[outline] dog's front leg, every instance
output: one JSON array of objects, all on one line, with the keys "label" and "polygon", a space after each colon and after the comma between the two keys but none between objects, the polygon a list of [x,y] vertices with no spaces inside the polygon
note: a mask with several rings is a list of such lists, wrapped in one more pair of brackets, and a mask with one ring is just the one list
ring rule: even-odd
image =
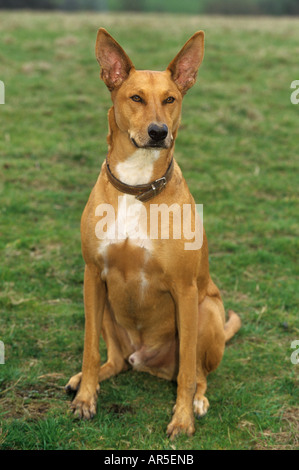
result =
[{"label": "dog's front leg", "polygon": [[193,434],[195,430],[194,425],[193,401],[196,385],[196,353],[198,329],[198,294],[197,287],[193,287],[177,289],[173,294],[176,302],[177,318],[177,323],[179,338],[179,370],[177,380],[177,399],[172,420],[168,426],[167,431],[168,436],[172,439],[182,432],[189,436]]},{"label": "dog's front leg", "polygon": [[98,385],[100,365],[99,340],[104,308],[106,300],[106,292],[105,285],[101,279],[95,267],[86,265],[84,276],[84,297],[85,319],[85,334],[81,384],[78,392],[72,403],[72,409],[77,417],[89,419],[95,415],[96,409],[97,393],[99,389],[99,383]]}]

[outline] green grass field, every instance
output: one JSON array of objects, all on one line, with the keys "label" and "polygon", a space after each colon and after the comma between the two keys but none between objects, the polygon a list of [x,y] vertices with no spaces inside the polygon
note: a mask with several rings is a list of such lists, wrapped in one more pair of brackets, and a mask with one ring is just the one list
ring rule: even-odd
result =
[{"label": "green grass field", "polygon": [[[299,339],[298,308],[298,266],[299,106],[290,103],[291,81],[298,79],[299,19],[197,17],[160,15],[116,15],[1,12],[0,78],[5,84],[5,105],[0,105],[0,251],[0,339],[5,343],[5,364],[0,366],[0,449],[298,449],[298,366],[291,363],[291,342]],[[96,417],[91,421],[76,421],[69,410],[70,401],[63,388],[69,377],[80,370],[83,350],[84,320],[82,291],[84,266],[81,254],[79,226],[81,214],[106,153],[107,111],[110,105],[109,93],[99,78],[99,68],[94,56],[95,33],[100,26],[105,27],[122,44],[138,68],[163,70],[187,39],[199,28],[206,31],[206,50],[197,85],[185,96],[182,123],[176,146],[176,156],[197,203],[204,204],[204,222],[209,241],[211,274],[223,294],[225,306],[240,313],[244,326],[227,347],[221,366],[210,376],[207,395],[211,405],[207,416],[196,422],[196,433],[192,438],[180,437],[173,443],[167,439],[166,432],[176,395],[176,385],[142,373],[126,372],[102,384]],[[106,354],[102,344],[102,358]]]}]

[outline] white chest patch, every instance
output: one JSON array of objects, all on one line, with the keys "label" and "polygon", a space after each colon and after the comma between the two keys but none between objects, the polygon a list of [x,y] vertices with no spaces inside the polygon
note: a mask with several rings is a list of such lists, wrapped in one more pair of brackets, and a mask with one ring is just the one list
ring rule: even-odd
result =
[{"label": "white chest patch", "polygon": [[102,255],[108,245],[122,242],[128,239],[131,243],[144,248],[150,249],[151,245],[151,241],[147,232],[147,212],[145,206],[133,196],[128,194],[118,197],[118,206],[117,210],[112,206],[108,204],[100,204],[96,209],[95,215],[101,217],[100,221],[96,224],[95,232],[97,237],[100,241],[99,251]]},{"label": "white chest patch", "polygon": [[[104,215],[97,224],[95,230],[97,238],[100,240],[99,247],[99,253],[103,256],[104,262],[104,269],[102,273],[102,277],[108,275],[108,257],[107,248],[112,244],[122,243],[128,239],[133,246],[145,248],[150,255],[152,247],[152,242],[147,232],[147,212],[143,204],[131,195],[125,195],[118,198],[118,208],[117,213],[113,207],[107,204],[99,205],[96,210],[96,216]],[[143,291],[147,283],[143,275],[141,275],[141,287]]]},{"label": "white chest patch", "polygon": [[150,149],[138,149],[128,158],[123,162],[118,163],[116,170],[118,178],[123,182],[130,185],[145,184],[151,181],[153,170],[154,162],[158,159],[160,154],[160,150]]}]

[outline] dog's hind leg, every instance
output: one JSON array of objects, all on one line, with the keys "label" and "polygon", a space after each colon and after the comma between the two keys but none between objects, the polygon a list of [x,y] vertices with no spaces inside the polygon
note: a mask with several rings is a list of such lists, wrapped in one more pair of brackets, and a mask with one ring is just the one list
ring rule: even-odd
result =
[{"label": "dog's hind leg", "polygon": [[99,383],[119,373],[128,369],[128,364],[125,359],[133,352],[126,334],[113,320],[108,307],[106,305],[104,313],[102,333],[107,349],[107,362],[101,366],[99,373]]},{"label": "dog's hind leg", "polygon": [[[125,360],[132,352],[128,341],[124,332],[121,331],[115,324],[112,319],[108,308],[105,306],[102,329],[102,334],[107,347],[107,353],[108,357],[107,362],[100,367],[98,378],[99,383],[129,368],[128,364]],[[79,389],[82,377],[82,371],[71,377],[71,378],[65,387],[66,392],[70,394],[76,393]]]}]

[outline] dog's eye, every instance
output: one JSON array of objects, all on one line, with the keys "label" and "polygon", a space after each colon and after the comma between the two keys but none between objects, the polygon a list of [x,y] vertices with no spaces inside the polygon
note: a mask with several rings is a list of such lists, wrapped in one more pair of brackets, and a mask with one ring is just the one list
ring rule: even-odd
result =
[{"label": "dog's eye", "polygon": [[167,98],[164,102],[168,104],[173,103],[175,100],[175,98],[171,96]]},{"label": "dog's eye", "polygon": [[135,102],[142,102],[142,98],[138,95],[134,95],[130,98]]}]

